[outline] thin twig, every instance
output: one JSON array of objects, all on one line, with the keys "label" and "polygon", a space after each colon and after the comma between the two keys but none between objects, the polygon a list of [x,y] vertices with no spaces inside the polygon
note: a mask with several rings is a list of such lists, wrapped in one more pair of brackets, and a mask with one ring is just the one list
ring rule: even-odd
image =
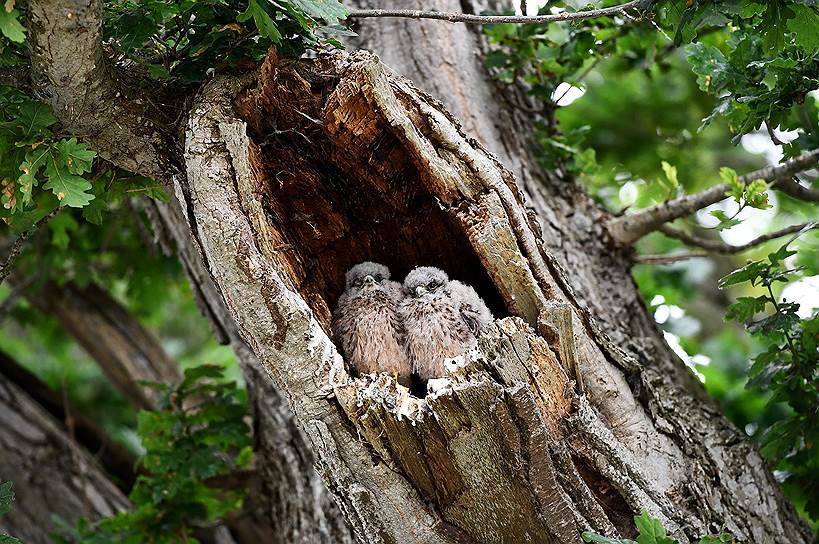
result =
[{"label": "thin twig", "polygon": [[633,0],[624,4],[610,7],[592,10],[575,12],[564,12],[555,14],[531,16],[521,15],[506,16],[502,15],[480,15],[452,12],[445,12],[414,10],[372,9],[351,10],[347,18],[382,18],[389,17],[396,18],[429,19],[440,20],[454,23],[477,24],[503,24],[507,23],[520,24],[539,24],[563,21],[579,20],[616,15],[640,6],[644,0]]},{"label": "thin twig", "polygon": [[771,141],[775,145],[780,146],[784,144],[776,135],[774,131],[767,120],[764,122],[766,129]]},{"label": "thin twig", "polygon": [[[724,199],[730,188],[727,183],[722,183],[700,192],[676,198],[633,214],[615,218],[609,222],[609,231],[615,240],[624,245],[630,245],[645,235],[657,229],[663,224],[688,215]],[[791,178],[797,173],[813,167],[819,160],[819,148],[793,158],[781,164],[771,166],[740,176],[739,181],[744,185],[760,178],[776,186],[788,187],[792,182]]]},{"label": "thin twig", "polygon": [[711,253],[724,254],[734,254],[742,252],[762,244],[768,241],[790,234],[802,231],[804,229],[809,230],[819,228],[819,223],[814,222],[793,225],[773,232],[761,235],[744,244],[734,246],[726,243],[720,240],[712,240],[699,237],[667,225],[662,225],[658,230],[669,237],[677,239],[689,245],[696,246],[706,250]]},{"label": "thin twig", "polygon": [[19,255],[25,242],[30,236],[54,217],[58,213],[61,208],[57,207],[34,224],[32,228],[24,232],[9,246],[7,255],[0,269],[0,286],[10,274],[13,263]]}]

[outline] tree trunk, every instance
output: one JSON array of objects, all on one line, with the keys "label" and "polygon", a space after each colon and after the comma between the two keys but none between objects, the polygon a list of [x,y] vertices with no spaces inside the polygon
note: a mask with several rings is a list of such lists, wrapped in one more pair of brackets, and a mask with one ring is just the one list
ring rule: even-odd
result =
[{"label": "tree trunk", "polygon": [[[185,195],[188,221],[202,248],[204,260],[245,340],[288,399],[316,455],[320,472],[361,542],[572,542],[587,528],[609,535],[630,535],[632,512],[646,509],[685,542],[723,527],[752,542],[807,542],[809,537],[758,455],[705,401],[701,389],[686,393],[692,382],[647,318],[621,254],[564,256],[575,240],[562,240],[563,253],[553,254],[524,203],[513,175],[475,140],[467,137],[444,107],[365,53],[321,57],[313,66],[268,58],[255,88],[237,80],[217,79],[202,90],[189,119],[186,146],[187,180],[177,179],[177,194]],[[431,395],[417,400],[385,376],[373,382],[349,377],[329,335],[330,310],[341,291],[345,269],[364,258],[382,261],[399,276],[418,264],[435,264],[475,286],[498,316],[515,315],[497,322]],[[630,291],[606,297],[640,307],[639,317],[614,326],[621,308],[587,304],[608,283],[592,272],[619,259],[618,280]],[[645,337],[652,348],[631,356],[611,341],[628,335]],[[603,215],[577,188],[561,190],[574,198],[575,213]],[[558,214],[568,203],[555,196],[548,201],[556,232],[571,232]],[[591,266],[567,277],[561,265],[578,261]],[[608,246],[602,234],[591,248]]]},{"label": "tree trunk", "polygon": [[16,498],[11,511],[0,518],[0,533],[6,533],[16,537],[27,544],[51,544],[50,534],[55,528],[53,517],[58,516],[70,524],[75,524],[78,518],[84,516],[92,520],[113,515],[128,507],[128,500],[109,478],[93,458],[80,446],[62,424],[33,400],[3,372],[0,376],[0,480],[11,480]]}]

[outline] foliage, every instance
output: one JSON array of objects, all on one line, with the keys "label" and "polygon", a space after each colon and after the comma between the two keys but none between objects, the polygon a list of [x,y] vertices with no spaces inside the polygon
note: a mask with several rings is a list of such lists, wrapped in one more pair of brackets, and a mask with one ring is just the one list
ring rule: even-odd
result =
[{"label": "foliage", "polygon": [[133,506],[131,510],[94,523],[82,519],[75,528],[65,528],[55,541],[63,543],[99,544],[112,542],[125,543],[147,543],[198,542],[193,536],[194,529],[208,527],[242,505],[244,489],[219,489],[209,485],[209,480],[248,467],[252,459],[252,443],[249,426],[245,420],[247,408],[244,392],[234,383],[223,381],[224,369],[214,365],[204,365],[186,370],[183,381],[179,385],[149,384],[162,393],[160,410],[140,412],[138,431],[146,451],[138,463],[143,470],[129,496]]},{"label": "foliage", "polygon": [[[13,502],[15,497],[12,488],[12,481],[7,481],[0,484],[0,516],[1,516],[11,511]],[[0,534],[0,544],[21,544],[19,540],[11,536],[3,534]]]},{"label": "foliage", "polygon": [[[640,515],[634,517],[635,525],[639,534],[636,541],[628,539],[617,539],[605,537],[592,532],[583,532],[582,537],[585,542],[601,544],[679,544],[678,540],[668,536],[666,530],[659,519],[653,517],[643,510]],[[729,533],[722,533],[719,535],[709,535],[700,539],[699,544],[735,544],[734,538]]]},{"label": "foliage", "polygon": [[320,44],[316,32],[327,35],[343,32],[337,22],[348,14],[338,0],[180,0],[112,0],[106,3],[106,17],[105,34],[119,53],[145,67],[151,76],[157,79],[178,79],[184,82],[202,81],[209,70],[226,68],[240,62],[262,58],[271,44],[277,45],[280,53],[287,56],[299,56],[307,48],[317,48]]},{"label": "foliage", "polygon": [[819,519],[819,456],[816,451],[819,440],[819,372],[819,312],[814,312],[812,317],[801,319],[797,313],[800,306],[798,302],[778,301],[773,291],[774,284],[790,282],[803,267],[785,264],[797,253],[789,247],[793,239],[763,259],[752,261],[722,278],[720,282],[721,288],[744,283],[765,288],[763,294],[756,296],[740,297],[728,308],[727,319],[744,323],[751,334],[764,339],[767,348],[756,356],[750,369],[748,386],[772,391],[771,403],[785,402],[790,408],[791,414],[766,429],[762,439],[765,453],[777,462],[776,467],[787,474],[787,479],[800,488],[807,499],[806,510],[812,516]]},{"label": "foliage", "polygon": [[[711,115],[704,120],[705,125],[718,115],[724,116],[735,134],[739,136],[760,127],[764,121],[773,127],[798,128],[802,121],[794,117],[794,107],[804,103],[807,93],[819,87],[819,44],[816,39],[815,29],[819,24],[819,12],[813,0],[801,0],[765,3],[752,1],[711,0],[693,2],[687,5],[676,2],[666,2],[663,17],[674,31],[674,43],[678,46],[687,43],[686,51],[691,68],[697,74],[700,89],[720,98]],[[727,27],[731,28],[730,36],[713,30]]]}]

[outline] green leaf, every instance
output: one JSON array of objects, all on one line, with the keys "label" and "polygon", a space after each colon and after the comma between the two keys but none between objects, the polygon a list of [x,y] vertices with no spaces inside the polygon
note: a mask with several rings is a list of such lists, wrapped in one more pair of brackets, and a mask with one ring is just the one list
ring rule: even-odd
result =
[{"label": "green leaf", "polygon": [[96,155],[94,151],[89,150],[86,144],[82,143],[78,143],[76,138],[61,140],[56,146],[60,154],[61,158],[65,163],[70,173],[79,175],[91,171],[93,160]]},{"label": "green leaf", "polygon": [[727,196],[734,198],[737,203],[739,203],[744,194],[745,188],[744,184],[740,181],[736,171],[728,167],[721,167],[719,172],[720,178],[729,186],[729,190],[726,193]]},{"label": "green leaf", "polygon": [[746,204],[752,208],[761,209],[766,209],[771,207],[768,200],[767,188],[768,187],[765,181],[761,179],[758,179],[753,181],[745,186],[744,199]]},{"label": "green leaf", "polygon": [[328,24],[333,25],[338,23],[339,19],[345,19],[348,13],[342,4],[336,0],[289,0],[289,3],[298,8],[311,17],[324,20]]},{"label": "green leaf", "polygon": [[640,535],[637,540],[637,544],[678,544],[677,540],[667,536],[666,531],[658,519],[651,517],[644,509],[639,516],[635,516],[634,520]]},{"label": "green leaf", "polygon": [[760,296],[756,297],[739,297],[736,303],[730,305],[726,314],[726,319],[743,323],[749,320],[755,315],[764,310],[770,299],[766,296]]},{"label": "green leaf", "polygon": [[94,195],[87,192],[91,187],[91,183],[84,178],[71,173],[64,162],[54,157],[53,152],[49,158],[46,165],[46,175],[48,179],[47,183],[43,186],[44,189],[51,190],[60,202],[61,206],[81,208],[94,199]]},{"label": "green leaf", "polygon": [[819,14],[815,7],[809,7],[804,5],[792,4],[790,8],[794,11],[795,15],[787,21],[787,27],[793,34],[794,43],[799,47],[806,51],[813,53],[819,49]]},{"label": "green leaf", "polygon": [[71,237],[68,232],[76,231],[79,225],[75,219],[70,214],[64,213],[60,213],[53,218],[47,225],[52,232],[52,244],[61,249],[66,249],[69,245]]},{"label": "green leaf", "polygon": [[718,285],[720,289],[733,285],[749,281],[753,284],[755,280],[763,276],[768,270],[768,265],[761,261],[753,261],[721,278]]},{"label": "green leaf", "polygon": [[721,231],[726,230],[741,223],[743,221],[728,217],[724,211],[720,210],[712,210],[708,214],[718,219],[720,223],[714,227],[716,230]]},{"label": "green leaf", "polygon": [[4,9],[0,8],[0,32],[7,38],[13,42],[20,43],[25,42],[25,28],[19,21],[19,11],[15,9],[9,12]]},{"label": "green leaf", "polygon": [[675,193],[680,184],[679,185],[678,177],[677,168],[665,161],[661,161],[661,166],[664,173],[667,181],[664,185],[668,187],[670,192]]},{"label": "green leaf", "polygon": [[16,144],[21,145],[28,145],[35,142],[36,139],[46,132],[46,129],[57,122],[57,118],[52,113],[49,107],[40,102],[30,100],[22,104],[19,109],[19,114],[16,121],[22,128],[22,135]]},{"label": "green leaf", "polygon": [[276,24],[263,7],[259,5],[258,0],[249,0],[247,10],[237,16],[237,21],[241,22],[245,22],[252,17],[261,36],[265,37],[277,44],[281,42],[282,36],[278,29]]},{"label": "green leaf", "polygon": [[37,174],[45,164],[51,153],[51,146],[47,145],[42,145],[31,151],[26,154],[26,159],[20,164],[19,168],[23,173],[19,176],[18,181],[20,185],[20,190],[23,196],[21,201],[25,204],[32,203],[32,194],[33,186],[38,185]]}]

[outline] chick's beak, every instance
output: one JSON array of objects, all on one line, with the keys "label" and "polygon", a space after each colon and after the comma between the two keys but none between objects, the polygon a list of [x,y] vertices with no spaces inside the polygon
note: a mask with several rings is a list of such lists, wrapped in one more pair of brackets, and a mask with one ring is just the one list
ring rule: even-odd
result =
[{"label": "chick's beak", "polygon": [[374,277],[371,275],[366,275],[363,279],[365,284],[370,285],[374,284],[376,283]]},{"label": "chick's beak", "polygon": [[415,296],[418,297],[428,292],[424,286],[419,286],[415,288]]}]

